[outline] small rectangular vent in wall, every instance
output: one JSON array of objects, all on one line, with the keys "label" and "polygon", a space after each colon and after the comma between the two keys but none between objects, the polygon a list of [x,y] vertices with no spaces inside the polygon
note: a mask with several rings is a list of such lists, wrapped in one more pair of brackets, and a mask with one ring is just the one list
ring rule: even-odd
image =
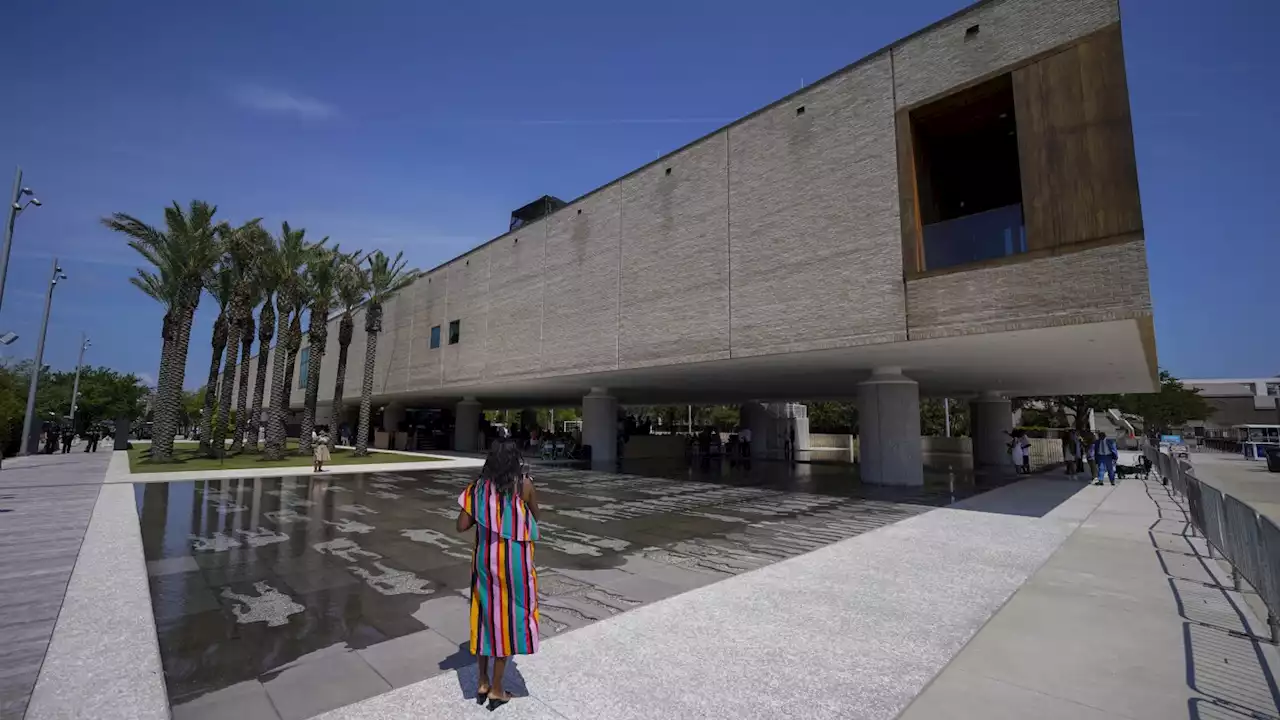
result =
[{"label": "small rectangular vent in wall", "polygon": [[965,33],[964,37],[966,41],[971,40],[979,34],[980,30],[980,25],[974,25],[965,29]]},{"label": "small rectangular vent in wall", "polygon": [[577,215],[581,215],[582,214],[582,210],[580,209],[577,210]]},{"label": "small rectangular vent in wall", "polygon": [[665,175],[670,176],[672,172],[672,168],[669,167],[665,169]]},{"label": "small rectangular vent in wall", "polygon": [[797,116],[801,116],[805,114],[805,106],[800,106],[796,108],[795,113]]}]

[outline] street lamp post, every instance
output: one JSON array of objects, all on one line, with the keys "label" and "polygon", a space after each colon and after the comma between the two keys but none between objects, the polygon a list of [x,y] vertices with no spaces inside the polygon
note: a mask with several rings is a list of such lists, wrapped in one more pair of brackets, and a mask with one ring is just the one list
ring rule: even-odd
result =
[{"label": "street lamp post", "polygon": [[7,209],[7,220],[4,233],[3,245],[0,249],[0,307],[2,307],[7,270],[11,247],[13,231],[16,218],[27,206],[34,204],[39,208],[41,201],[33,196],[25,205],[21,201],[23,196],[32,195],[33,191],[22,186],[23,171],[18,167],[15,173],[15,177],[11,199]]},{"label": "street lamp post", "polygon": [[82,331],[82,341],[79,353],[73,385],[73,392],[70,409],[69,417],[69,421],[74,429],[74,420],[77,407],[78,393],[78,387],[81,369],[83,364],[85,351],[92,343]]},{"label": "street lamp post", "polygon": [[54,290],[59,280],[67,278],[55,257],[53,262],[51,277],[47,291],[41,331],[38,339],[36,352],[30,381],[19,455],[35,454],[37,443],[33,442],[32,426],[35,414],[35,406],[39,377],[43,361],[43,354],[49,321]]}]

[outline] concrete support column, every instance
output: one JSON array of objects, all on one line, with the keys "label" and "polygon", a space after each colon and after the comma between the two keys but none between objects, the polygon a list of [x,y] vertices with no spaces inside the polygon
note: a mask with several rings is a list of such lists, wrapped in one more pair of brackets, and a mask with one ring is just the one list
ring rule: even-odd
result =
[{"label": "concrete support column", "polygon": [[924,483],[920,433],[919,392],[917,383],[903,375],[899,367],[876,368],[869,379],[859,384],[858,396],[860,464],[862,482],[873,484],[918,486]]},{"label": "concrete support column", "polygon": [[400,422],[404,419],[405,411],[404,407],[397,403],[392,402],[384,406],[382,418],[382,430],[389,433],[393,433],[397,431]]},{"label": "concrete support column", "polygon": [[583,398],[582,405],[583,413],[582,436],[582,444],[591,447],[591,458],[593,463],[615,461],[617,457],[617,400],[608,394],[607,389],[593,387],[588,395]]},{"label": "concrete support column", "polygon": [[522,430],[527,431],[531,430],[534,426],[538,424],[538,414],[533,408],[525,408],[520,411],[519,419],[519,423]]},{"label": "concrete support column", "polygon": [[482,409],[481,403],[473,397],[466,397],[455,406],[455,426],[454,449],[459,452],[478,452],[483,449],[477,447],[479,426]]},{"label": "concrete support column", "polygon": [[970,417],[973,459],[975,468],[1007,465],[1010,461],[1006,451],[1013,425],[1011,405],[1010,400],[995,393],[983,393],[980,397],[970,403]]}]

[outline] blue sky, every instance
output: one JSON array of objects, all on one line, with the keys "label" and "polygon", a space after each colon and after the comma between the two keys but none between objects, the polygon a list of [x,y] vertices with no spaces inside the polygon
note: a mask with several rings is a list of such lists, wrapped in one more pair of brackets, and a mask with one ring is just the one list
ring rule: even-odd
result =
[{"label": "blue sky", "polygon": [[[8,75],[0,112],[0,187],[7,193],[16,162],[45,205],[20,216],[0,326],[23,335],[6,353],[12,358],[32,355],[51,258],[58,255],[71,279],[58,288],[45,361],[57,368],[73,367],[81,329],[95,338],[89,361],[154,376],[158,358],[160,310],[125,281],[137,263],[120,239],[99,226],[98,218],[119,210],[157,221],[163,204],[199,197],[215,203],[230,220],[263,215],[274,227],[284,219],[349,246],[404,251],[414,266],[429,268],[504,231],[509,211],[544,193],[572,199],[966,5],[962,0],[904,0],[894,3],[827,0],[609,3],[570,0],[553,3],[283,2],[232,0],[210,4],[140,1],[11,2],[0,30],[0,64]],[[1270,48],[1280,19],[1280,3],[1263,0],[1121,0],[1160,362],[1179,376],[1248,376],[1280,373],[1280,333],[1276,333],[1277,199],[1280,195],[1280,92]],[[210,354],[206,331],[194,333],[186,382],[203,384]],[[207,327],[216,311],[206,299],[197,319]],[[1125,268],[1115,268],[1114,283],[1131,281]]]}]

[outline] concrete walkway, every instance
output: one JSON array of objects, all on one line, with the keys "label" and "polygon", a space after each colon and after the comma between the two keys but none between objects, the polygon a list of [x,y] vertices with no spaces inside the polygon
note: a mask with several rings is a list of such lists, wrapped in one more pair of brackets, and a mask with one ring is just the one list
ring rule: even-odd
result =
[{"label": "concrete walkway", "polygon": [[22,719],[45,656],[99,491],[111,453],[70,453],[5,459],[0,470],[0,720]]},{"label": "concrete walkway", "polygon": [[1219,720],[1280,717],[1276,680],[1280,659],[1274,646],[1249,640],[1245,633],[1266,633],[1266,626],[1251,613],[1241,595],[1220,585],[1230,586],[1229,570],[1207,557],[1203,539],[1188,538],[1183,505],[1155,480],[1124,480],[1115,488],[1089,488],[1081,493],[1107,493],[1100,506],[976,636],[901,717],[905,720],[956,718],[1066,720],[1213,718]]},{"label": "concrete walkway", "polygon": [[[539,654],[516,659],[511,686],[522,697],[500,711],[511,718],[755,718],[830,717],[887,720],[900,713],[1002,604],[1035,572],[1106,494],[1064,479],[1034,478],[975,497],[952,509],[940,509],[608,619],[546,641]],[[324,715],[325,720],[416,717],[440,718],[490,717],[485,709],[467,700],[476,683],[473,665],[456,672],[417,683]]]}]

